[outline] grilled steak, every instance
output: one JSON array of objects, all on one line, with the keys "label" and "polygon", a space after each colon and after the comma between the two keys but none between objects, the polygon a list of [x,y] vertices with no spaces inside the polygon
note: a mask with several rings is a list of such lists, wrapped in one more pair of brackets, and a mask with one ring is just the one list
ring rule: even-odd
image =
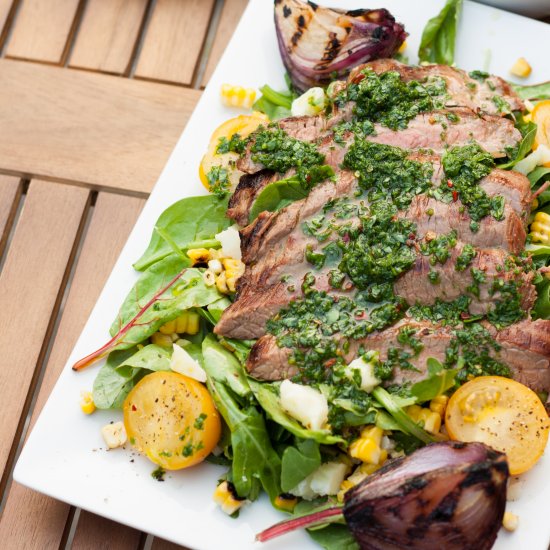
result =
[{"label": "grilled steak", "polygon": [[413,80],[422,81],[430,77],[437,76],[443,78],[447,85],[447,91],[450,97],[446,105],[448,107],[458,106],[467,107],[475,111],[480,111],[490,114],[503,114],[492,98],[499,95],[509,106],[511,111],[524,111],[524,104],[506,81],[499,77],[492,75],[482,75],[476,81],[464,71],[453,67],[442,65],[412,66],[401,63],[393,59],[380,59],[355,68],[350,75],[349,81],[356,82],[361,78],[361,71],[368,67],[378,74],[390,71],[397,71],[405,82]]},{"label": "grilled steak", "polygon": [[[537,392],[550,392],[550,320],[525,320],[498,332],[490,325],[484,325],[487,331],[502,348],[498,351],[492,350],[491,356],[507,365],[511,370],[513,378],[528,386]],[[344,359],[349,362],[355,357],[359,348],[378,350],[382,361],[387,359],[389,349],[401,347],[397,339],[401,328],[412,328],[424,347],[408,360],[415,369],[394,369],[394,376],[390,383],[416,382],[426,377],[426,360],[430,357],[444,363],[446,350],[454,336],[455,328],[405,319],[383,331],[374,333],[360,340],[351,340],[349,350],[344,353]],[[246,365],[249,375],[262,380],[279,380],[292,377],[299,373],[297,367],[289,364],[291,349],[278,347],[275,336],[265,335],[253,346]]]}]

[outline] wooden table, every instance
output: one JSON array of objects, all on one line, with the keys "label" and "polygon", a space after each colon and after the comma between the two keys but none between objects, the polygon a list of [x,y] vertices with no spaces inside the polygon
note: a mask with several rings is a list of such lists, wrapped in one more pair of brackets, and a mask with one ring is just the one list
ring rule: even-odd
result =
[{"label": "wooden table", "polygon": [[20,448],[49,394],[146,199],[162,169],[240,17],[247,0],[0,0],[0,350],[0,470],[3,474],[0,483],[0,546],[3,550],[71,548],[76,549],[175,549],[175,545],[61,503],[12,482],[12,471]]}]

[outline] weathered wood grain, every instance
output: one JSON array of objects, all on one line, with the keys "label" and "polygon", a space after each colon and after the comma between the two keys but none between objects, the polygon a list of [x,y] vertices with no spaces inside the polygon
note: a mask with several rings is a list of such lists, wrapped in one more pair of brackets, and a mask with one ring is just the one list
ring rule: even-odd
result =
[{"label": "weathered wood grain", "polygon": [[69,62],[70,67],[90,69],[117,74],[123,74],[127,72],[131,63],[133,53],[147,6],[147,0],[94,0],[87,3]]},{"label": "weathered wood grain", "polygon": [[12,7],[14,0],[0,0],[0,36],[2,36],[3,31]]},{"label": "weathered wood grain", "polygon": [[0,59],[0,120],[3,128],[0,134],[0,172],[16,174],[31,174],[43,178],[81,183],[99,188],[119,189],[136,194],[146,194],[152,189],[200,95],[200,91],[94,73]]},{"label": "weathered wood grain", "polygon": [[[100,192],[94,208],[59,325],[31,420],[31,429],[65,364],[68,357],[144,203],[142,199]],[[30,550],[41,550],[58,549],[69,511],[69,506],[14,483],[11,488],[0,523],[0,539],[7,548],[23,548]],[[86,537],[96,545],[89,548],[106,548],[120,550],[129,547],[112,545],[103,538],[103,544],[97,542],[104,528],[111,534],[112,526],[99,518],[99,532],[92,534],[95,517],[89,518],[83,512],[75,534],[78,544],[84,544]],[[137,532],[117,525],[122,530],[121,539],[123,544],[138,537]],[[118,535],[113,534],[113,541],[119,541]],[[84,538],[81,529],[89,533]]]},{"label": "weathered wood grain", "polygon": [[[27,397],[43,347],[44,340],[48,337],[51,321],[67,272],[67,268],[89,198],[89,190],[41,181],[32,181],[0,276],[0,311],[4,312],[0,318],[0,349],[10,350],[10,361],[4,361],[0,373],[0,395],[4,396],[0,402],[0,471],[4,471],[25,405]],[[25,345],[13,345],[24,337]]]},{"label": "weathered wood grain", "polygon": [[8,236],[17,208],[22,189],[21,181],[17,178],[0,175],[0,258],[2,257]]},{"label": "weathered wood grain", "polygon": [[85,511],[81,511],[76,532],[72,543],[71,550],[97,550],[101,548],[112,550],[138,550],[141,534],[139,531]]},{"label": "weathered wood grain", "polygon": [[60,63],[71,32],[80,0],[21,0],[21,6],[13,25],[13,30],[7,46],[6,56],[52,63]]},{"label": "weathered wood grain", "polygon": [[205,86],[209,80],[227,45],[248,3],[248,0],[225,0],[223,6],[215,37],[209,56],[205,72],[202,81],[202,85]]},{"label": "weathered wood grain", "polygon": [[182,84],[191,84],[194,73],[208,27],[214,4],[214,0],[157,0],[147,31],[136,67],[135,77],[158,80]]},{"label": "weathered wood grain", "polygon": [[157,537],[155,537],[151,546],[151,550],[188,550],[187,548],[173,543]]}]

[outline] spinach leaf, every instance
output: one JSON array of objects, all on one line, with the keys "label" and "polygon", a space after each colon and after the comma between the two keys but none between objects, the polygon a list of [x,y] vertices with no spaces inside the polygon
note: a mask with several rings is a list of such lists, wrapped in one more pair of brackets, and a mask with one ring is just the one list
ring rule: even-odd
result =
[{"label": "spinach leaf", "polygon": [[535,318],[550,319],[550,280],[545,278],[537,287],[537,300],[532,310]]},{"label": "spinach leaf", "polygon": [[210,334],[204,340],[202,346],[202,351],[204,362],[204,367],[209,377],[216,381],[226,385],[237,395],[244,398],[252,397],[252,393],[245,374],[241,365],[235,356],[221,345],[214,335]]},{"label": "spinach leaf", "polygon": [[520,85],[511,83],[513,90],[518,94],[521,99],[526,100],[539,100],[550,99],[550,81],[549,81],[538,84],[530,85]]},{"label": "spinach leaf", "polygon": [[321,464],[321,457],[318,443],[312,439],[302,440],[297,438],[294,446],[290,446],[285,449],[282,456],[281,487],[284,492],[288,492],[298,485],[305,478],[316,470]]},{"label": "spinach leaf", "polygon": [[274,212],[279,210],[297,200],[307,197],[311,188],[315,185],[328,178],[334,176],[334,170],[328,165],[310,167],[308,175],[309,180],[307,189],[304,187],[299,176],[292,176],[288,178],[274,182],[266,186],[260,193],[255,200],[250,210],[249,217],[251,223],[261,212],[266,211]]},{"label": "spinach leaf", "polygon": [[521,141],[514,158],[508,162],[504,164],[498,165],[498,168],[503,169],[509,169],[516,165],[520,161],[528,154],[530,153],[534,142],[537,130],[537,125],[530,121],[524,131],[522,141]]},{"label": "spinach leaf", "polygon": [[456,30],[462,4],[462,0],[448,0],[439,14],[428,21],[423,32],[419,49],[418,56],[420,61],[450,65],[454,62]]},{"label": "spinach leaf", "polygon": [[440,395],[449,389],[454,385],[455,377],[459,369],[446,370],[441,363],[433,358],[428,358],[427,363],[429,376],[426,379],[416,383],[410,388],[410,393],[415,397],[418,403],[422,403],[430,400]]},{"label": "spinach leaf", "polygon": [[345,443],[345,440],[338,436],[333,435],[327,430],[310,430],[305,428],[297,421],[288,415],[282,408],[279,401],[278,390],[278,384],[260,383],[250,378],[248,382],[256,398],[269,417],[275,422],[282,426],[297,437],[304,439],[312,439],[323,444],[328,444]]},{"label": "spinach leaf", "polygon": [[307,531],[310,537],[322,547],[326,550],[359,550],[359,546],[347,526],[338,524],[331,524],[319,529],[311,529]]},{"label": "spinach leaf", "polygon": [[111,352],[106,362],[100,370],[93,384],[93,400],[98,409],[122,408],[123,401],[131,390],[140,379],[147,374],[154,371],[170,370],[170,363],[171,351],[152,344],[138,350],[136,346],[126,350]]},{"label": "spinach leaf", "polygon": [[532,187],[534,186],[543,178],[549,174],[550,174],[550,167],[539,166],[527,175]]},{"label": "spinach leaf", "polygon": [[233,456],[231,478],[239,496],[253,500],[258,497],[260,485],[267,493],[272,503],[281,492],[280,482],[281,470],[281,461],[271,444],[263,416],[254,405],[241,406],[223,383],[211,377],[209,370],[212,365],[206,360],[204,365],[208,375],[208,387],[217,408],[223,417],[231,432],[231,443]]},{"label": "spinach leaf", "polygon": [[221,200],[213,195],[196,197],[191,197],[180,200],[169,207],[161,214],[156,223],[154,231],[147,249],[143,254],[133,265],[136,270],[142,271],[174,252],[174,246],[182,250],[201,247],[218,247],[217,242],[213,236],[230,226],[231,222],[225,215],[227,208],[227,200]]}]

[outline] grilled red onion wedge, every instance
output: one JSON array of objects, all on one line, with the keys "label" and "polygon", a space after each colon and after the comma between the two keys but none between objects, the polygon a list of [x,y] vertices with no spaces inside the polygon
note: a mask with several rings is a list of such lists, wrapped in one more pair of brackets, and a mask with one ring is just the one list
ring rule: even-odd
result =
[{"label": "grilled red onion wedge", "polygon": [[479,443],[442,442],[429,445],[406,457],[393,460],[346,493],[343,508],[334,507],[278,524],[259,534],[256,540],[265,541],[300,527],[308,527],[344,518],[351,532],[362,550],[462,550],[466,548],[489,550],[494,543],[504,515],[508,469],[505,455]]},{"label": "grilled red onion wedge", "polygon": [[293,84],[298,90],[303,91],[313,86],[328,84],[335,76],[340,77],[346,76],[350,70],[360,64],[379,58],[391,57],[403,43],[407,35],[402,24],[396,22],[390,12],[385,9],[362,9],[346,11],[321,7],[311,2],[304,2],[300,0],[275,0],[275,23],[279,47],[283,62],[289,74]]}]

